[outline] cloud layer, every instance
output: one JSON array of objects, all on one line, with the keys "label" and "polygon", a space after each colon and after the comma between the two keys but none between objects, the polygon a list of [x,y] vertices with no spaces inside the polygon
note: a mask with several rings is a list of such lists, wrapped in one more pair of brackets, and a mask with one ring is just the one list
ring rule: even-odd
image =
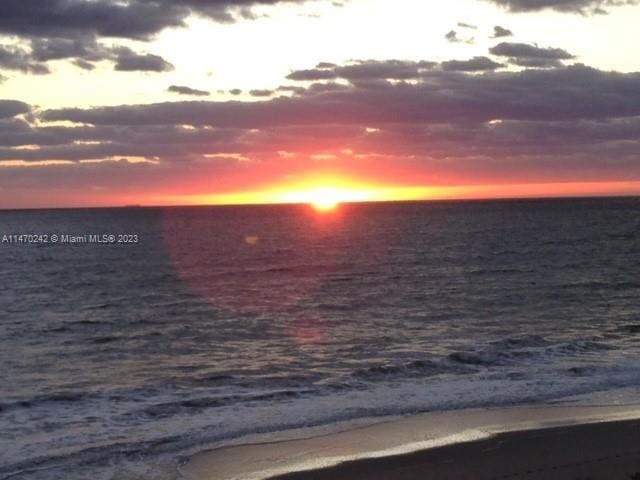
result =
[{"label": "cloud layer", "polygon": [[595,13],[599,14],[606,13],[606,8],[625,5],[634,5],[638,4],[637,0],[486,0],[499,5],[505,7],[514,12],[527,12],[538,11],[546,9],[552,9],[562,12],[586,14],[591,14]]},{"label": "cloud layer", "polygon": [[[607,72],[580,65],[552,69],[474,73],[432,67],[430,62],[407,63],[395,60],[384,64],[363,61],[352,64],[368,68],[352,70],[344,66],[321,64],[317,69],[340,72],[342,84],[302,82],[279,96],[257,101],[185,101],[84,109],[68,108],[33,112],[24,102],[0,102],[0,168],[4,168],[0,186],[5,191],[27,185],[74,185],[79,191],[97,183],[111,192],[135,191],[157,191],[160,187],[183,193],[204,193],[233,187],[245,189],[259,181],[272,181],[314,169],[338,168],[350,174],[375,176],[390,182],[432,184],[624,180],[640,180],[640,74]],[[69,164],[55,166],[41,164],[53,160]],[[16,162],[34,167],[1,167]],[[398,81],[407,75],[407,67],[416,77]]]}]

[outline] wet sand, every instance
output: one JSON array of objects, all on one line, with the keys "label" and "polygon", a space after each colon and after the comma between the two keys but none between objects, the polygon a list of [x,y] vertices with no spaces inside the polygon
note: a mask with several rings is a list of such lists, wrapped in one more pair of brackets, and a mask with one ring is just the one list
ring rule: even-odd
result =
[{"label": "wet sand", "polygon": [[581,479],[604,480],[631,480],[635,474],[640,480],[640,421],[624,421],[499,434],[492,438],[391,457],[348,462],[337,466],[319,470],[288,474],[271,478],[275,480],[354,480],[360,479],[375,480],[457,480],[522,479],[567,480]]},{"label": "wet sand", "polygon": [[459,480],[519,479],[580,480],[630,480],[632,475],[640,471],[640,408],[636,405],[622,406],[539,406],[435,412],[403,417],[393,417],[377,423],[359,426],[345,425],[341,430],[324,433],[317,431],[292,432],[289,440],[255,438],[243,444],[218,448],[195,455],[180,469],[184,480],[262,480],[267,478],[281,480],[414,480],[444,479]]}]

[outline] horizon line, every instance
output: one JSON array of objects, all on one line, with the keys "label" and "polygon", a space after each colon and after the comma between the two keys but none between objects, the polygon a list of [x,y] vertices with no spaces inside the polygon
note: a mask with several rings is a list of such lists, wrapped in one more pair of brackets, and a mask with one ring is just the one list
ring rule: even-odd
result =
[{"label": "horizon line", "polygon": [[[608,194],[566,195],[532,196],[476,197],[405,199],[392,199],[357,201],[343,201],[338,205],[351,205],[417,203],[476,202],[494,202],[524,200],[534,201],[555,200],[573,200],[635,198],[640,198],[640,193],[632,194],[623,193],[619,194]],[[81,206],[22,207],[10,208],[0,207],[0,212],[33,211],[60,210],[88,210],[111,209],[151,209],[174,208],[199,208],[222,207],[260,207],[291,206],[310,206],[310,202],[263,202],[261,203],[253,203],[171,204],[164,205],[152,204],[97,205]]]}]

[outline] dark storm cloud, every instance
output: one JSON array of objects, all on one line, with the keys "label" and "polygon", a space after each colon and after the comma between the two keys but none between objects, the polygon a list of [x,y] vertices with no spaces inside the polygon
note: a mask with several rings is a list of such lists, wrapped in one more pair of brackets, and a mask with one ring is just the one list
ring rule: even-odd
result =
[{"label": "dark storm cloud", "polygon": [[210,94],[209,92],[202,90],[195,89],[190,87],[186,86],[171,85],[168,89],[169,92],[183,95],[202,96],[209,96]]},{"label": "dark storm cloud", "polygon": [[19,47],[9,46],[0,46],[0,69],[19,71],[24,73],[39,74],[48,74],[50,71],[47,66],[34,60],[29,53]]},{"label": "dark storm cloud", "polygon": [[611,7],[625,5],[634,5],[638,3],[637,0],[488,0],[488,1],[507,8],[512,11],[519,12],[526,12],[537,11],[545,9],[552,9],[563,12],[574,13],[604,13],[607,7]]},{"label": "dark storm cloud", "polygon": [[506,28],[499,26],[494,26],[494,33],[492,37],[493,38],[500,38],[504,37],[513,36],[513,32],[510,30]]},{"label": "dark storm cloud", "polygon": [[0,5],[0,33],[15,35],[31,38],[37,37],[52,38],[76,38],[80,36],[94,35],[108,37],[147,39],[166,28],[184,26],[186,17],[192,14],[204,16],[220,22],[232,22],[239,17],[252,18],[250,8],[259,5],[274,5],[280,3],[302,3],[315,0],[290,0],[283,2],[276,0],[132,0],[117,2],[110,0],[1,0]]},{"label": "dark storm cloud", "polygon": [[133,71],[162,72],[174,70],[174,66],[158,55],[137,53],[125,47],[122,47],[118,49],[114,67],[116,71]]},{"label": "dark storm cloud", "polygon": [[483,56],[478,56],[468,60],[453,60],[442,62],[441,67],[446,71],[457,71],[466,72],[485,71],[494,70],[503,66],[503,65]]},{"label": "dark storm cloud", "polygon": [[0,118],[10,118],[22,114],[29,113],[31,109],[29,105],[23,102],[12,100],[0,100]]}]

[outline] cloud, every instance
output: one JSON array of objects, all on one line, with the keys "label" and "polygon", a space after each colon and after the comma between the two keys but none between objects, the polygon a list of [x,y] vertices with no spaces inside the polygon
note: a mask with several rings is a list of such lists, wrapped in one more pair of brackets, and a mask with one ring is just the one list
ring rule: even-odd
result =
[{"label": "cloud", "polygon": [[[240,18],[254,18],[250,8],[260,5],[274,5],[282,2],[278,0],[129,0],[125,2],[117,2],[110,0],[1,0],[0,5],[0,33],[31,38],[65,38],[70,39],[86,36],[113,37],[147,40],[166,28],[185,26],[185,19],[191,15],[203,16],[219,22],[232,22]],[[305,3],[319,0],[288,0],[288,3]]]},{"label": "cloud", "polygon": [[95,69],[95,65],[92,63],[83,59],[79,58],[80,59],[75,59],[71,62],[76,66],[84,70],[90,71]]},{"label": "cloud", "polygon": [[255,90],[250,90],[249,93],[251,96],[258,97],[268,97],[272,95],[273,91],[272,90],[264,89],[253,89]]},{"label": "cloud", "polygon": [[21,114],[29,113],[31,109],[29,105],[25,103],[20,101],[10,100],[0,100],[0,117],[1,119],[14,117]]},{"label": "cloud", "polygon": [[114,69],[117,71],[134,71],[157,72],[164,72],[173,70],[175,67],[160,56],[151,54],[139,54],[125,47],[120,47],[117,51],[117,55],[115,59],[115,65]]},{"label": "cloud", "polygon": [[226,128],[260,128],[281,125],[301,125],[317,123],[332,123],[353,124],[385,121],[435,123],[459,122],[482,122],[498,119],[538,120],[543,121],[570,119],[594,119],[610,116],[612,112],[621,117],[640,114],[640,74],[606,72],[580,65],[556,69],[492,73],[479,76],[457,72],[435,71],[424,73],[422,81],[415,84],[380,84],[375,88],[357,86],[301,98],[278,97],[266,102],[178,102],[85,109],[71,108],[45,111],[43,118],[47,120],[62,120],[99,125],[128,125],[187,124]]},{"label": "cloud", "polygon": [[97,42],[96,38],[90,35],[71,39],[67,38],[35,38],[30,41],[30,51],[16,46],[0,47],[0,68],[8,70],[15,70],[23,73],[42,74],[49,74],[50,70],[47,62],[61,60],[69,60],[78,67],[85,70],[94,70],[96,62],[105,61],[114,62],[116,71],[148,71],[159,72],[172,70],[173,66],[161,57],[155,55],[138,53],[127,47],[117,46],[106,46]]},{"label": "cloud", "polygon": [[458,39],[457,32],[454,30],[452,30],[445,34],[445,39],[449,41],[450,42],[455,43],[461,41]]},{"label": "cloud", "polygon": [[427,61],[407,61],[394,59],[384,61],[372,60],[358,61],[342,66],[322,62],[312,69],[301,70],[295,71],[288,75],[286,79],[300,81],[312,81],[344,79],[350,81],[385,80],[404,80],[418,78],[422,72],[433,69],[438,63]]},{"label": "cloud", "polygon": [[[373,175],[400,184],[453,184],[496,181],[529,182],[640,179],[640,74],[602,71],[579,64],[550,70],[484,71],[481,75],[437,68],[422,71],[417,79],[393,82],[377,78],[347,83],[315,83],[281,87],[278,91],[291,91],[291,96],[276,96],[260,101],[182,101],[108,107],[31,110],[24,102],[0,102],[0,185],[6,189],[19,182],[32,182],[30,189],[66,185],[70,178],[99,180],[118,193],[137,181],[151,193],[161,187],[164,191],[211,192],[213,178],[217,188],[235,174],[236,184],[246,188],[250,180],[276,181],[286,174],[336,168],[348,175]],[[40,166],[36,163],[54,159],[74,163],[64,167]],[[22,161],[35,166],[19,169],[2,165]],[[121,158],[148,160],[139,165],[114,160]],[[328,67],[337,70],[364,61]]]},{"label": "cloud", "polygon": [[560,60],[573,58],[575,57],[563,49],[557,48],[542,48],[532,45],[521,43],[513,43],[503,42],[490,49],[490,52],[495,55],[501,56],[525,58],[535,58],[556,59]]},{"label": "cloud", "polygon": [[475,40],[473,39],[475,38],[460,38],[455,30],[452,30],[445,34],[444,38],[451,43],[462,43],[473,44]]},{"label": "cloud", "polygon": [[167,27],[182,26],[188,10],[177,1],[175,6],[169,3],[135,0],[125,3],[102,0],[93,1],[83,0],[3,0],[0,4],[0,32],[27,37],[64,38],[75,38],[79,36],[93,35],[145,39]]},{"label": "cloud", "polygon": [[6,46],[0,46],[0,68],[8,70],[12,70],[19,71],[23,73],[39,74],[39,75],[51,73],[46,65],[35,61],[28,52],[18,47]]},{"label": "cloud", "polygon": [[543,68],[558,67],[562,66],[562,60],[566,60],[576,58],[564,49],[556,48],[542,48],[537,46],[521,43],[516,43],[502,42],[489,50],[491,54],[498,56],[509,57],[509,62],[520,66],[531,67],[539,67]]},{"label": "cloud", "polygon": [[298,70],[291,73],[285,78],[298,81],[310,81],[325,80],[334,79],[338,78],[338,74],[332,69],[313,68],[315,69],[310,69]]},{"label": "cloud", "polygon": [[551,9],[562,12],[588,14],[601,13],[605,13],[606,8],[624,5],[634,5],[638,3],[637,0],[487,0],[491,2],[515,12],[525,12],[538,11],[546,9]]},{"label": "cloud", "polygon": [[177,93],[182,95],[203,96],[208,96],[210,93],[206,91],[192,88],[185,86],[172,85],[168,88],[168,92]]},{"label": "cloud", "polygon": [[466,72],[485,71],[494,70],[503,66],[503,65],[483,56],[477,56],[467,60],[453,60],[442,62],[442,68],[446,71],[459,71]]},{"label": "cloud", "polygon": [[504,37],[513,36],[513,32],[510,30],[500,26],[494,26],[494,33],[492,37],[493,38],[500,38]]},{"label": "cloud", "polygon": [[89,62],[96,62],[111,57],[112,53],[110,49],[98,44],[95,37],[79,37],[71,39],[59,38],[46,39],[36,38],[31,40],[31,56],[36,60],[40,62],[72,58],[79,59]]}]

